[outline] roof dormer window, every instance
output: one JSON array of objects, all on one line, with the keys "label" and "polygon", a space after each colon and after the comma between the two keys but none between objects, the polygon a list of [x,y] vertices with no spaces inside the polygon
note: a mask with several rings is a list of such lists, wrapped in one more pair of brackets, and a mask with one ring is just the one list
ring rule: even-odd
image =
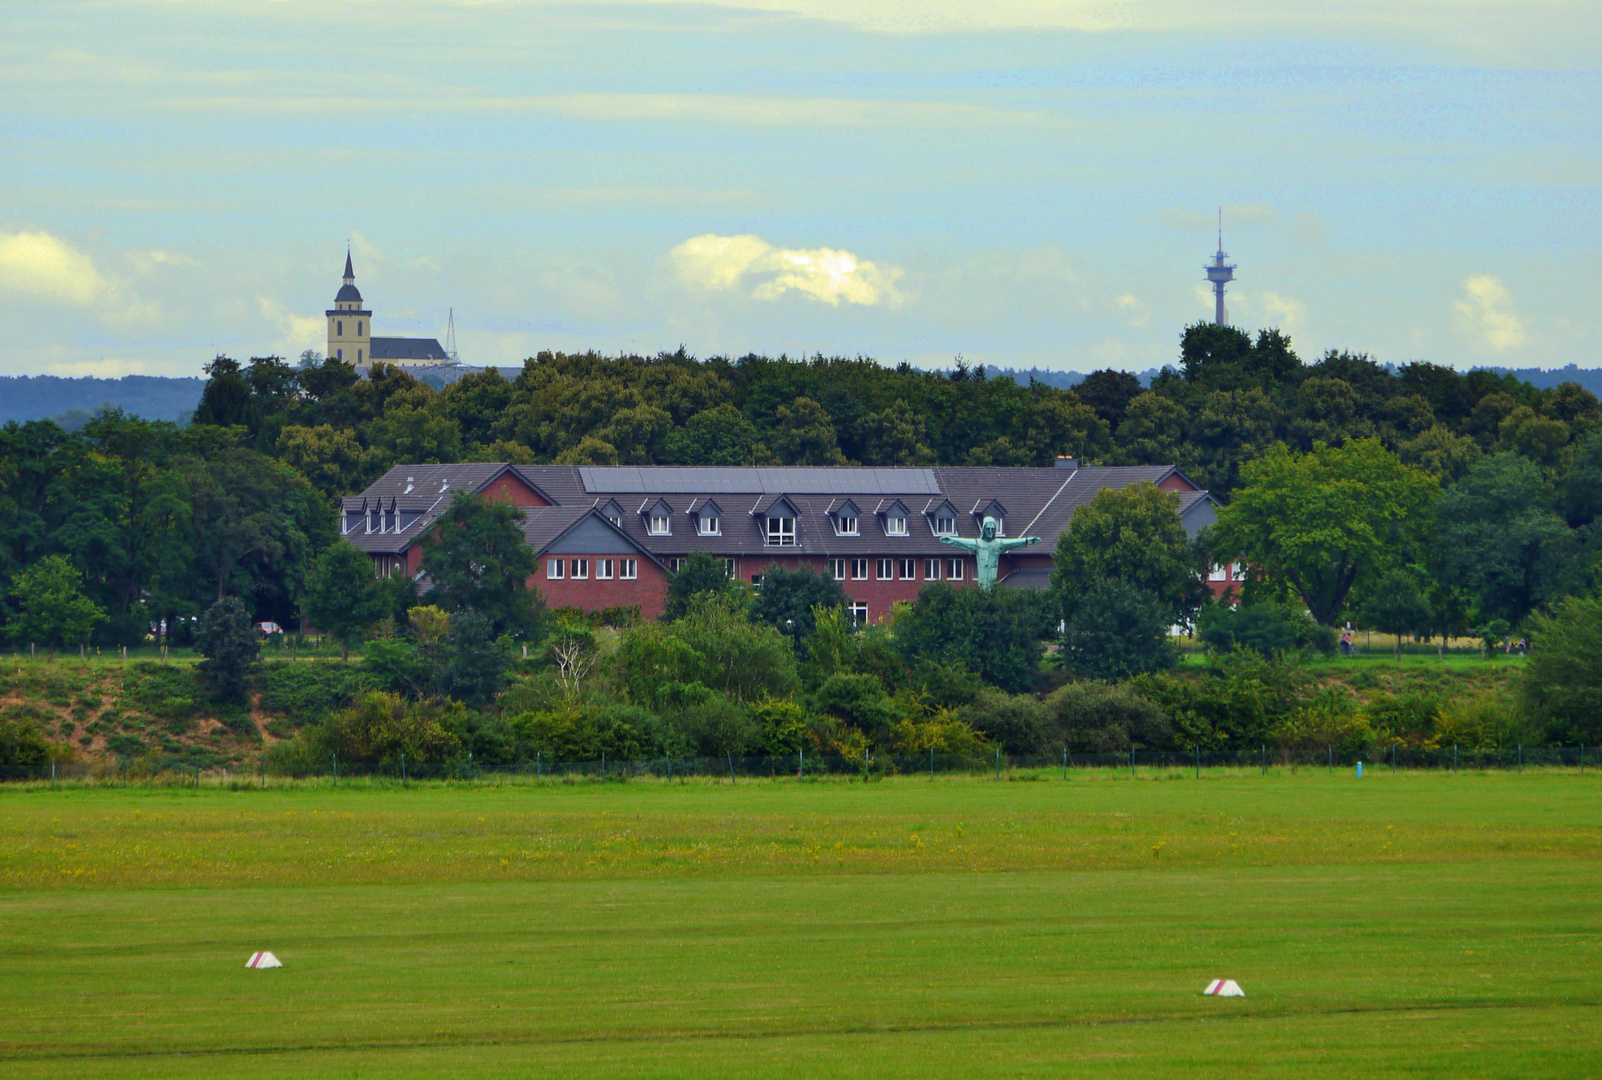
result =
[{"label": "roof dormer window", "polygon": [[697,517],[697,531],[700,536],[721,536],[721,519],[715,514],[703,513]]},{"label": "roof dormer window", "polygon": [[651,536],[665,536],[671,534],[671,520],[669,516],[664,514],[652,514],[648,522],[648,531]]},{"label": "roof dormer window", "polygon": [[856,536],[860,534],[859,518],[853,514],[849,516],[841,516],[837,518],[837,531],[840,536]]},{"label": "roof dormer window", "polygon": [[948,512],[937,513],[934,519],[934,531],[936,535],[957,535],[955,515]]},{"label": "roof dormer window", "polygon": [[886,517],[886,534],[892,536],[908,536],[908,525],[907,518],[903,515],[892,514]]}]

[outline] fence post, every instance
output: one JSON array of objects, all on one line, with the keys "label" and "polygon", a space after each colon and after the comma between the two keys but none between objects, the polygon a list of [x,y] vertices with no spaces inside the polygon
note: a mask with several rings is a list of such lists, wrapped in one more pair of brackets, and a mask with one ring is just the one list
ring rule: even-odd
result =
[{"label": "fence post", "polygon": [[1132,777],[1136,776],[1135,761],[1135,750],[1132,745],[1130,753],[1130,760]]},{"label": "fence post", "polygon": [[404,753],[401,753],[400,760],[403,782],[403,788],[409,787]]},{"label": "fence post", "polygon": [[1332,777],[1333,761],[1333,749],[1331,744],[1327,746],[1328,752],[1327,773]]},{"label": "fence post", "polygon": [[1585,769],[1585,747],[1582,740],[1582,742],[1579,746],[1579,752],[1580,774],[1583,776]]},{"label": "fence post", "polygon": [[601,753],[600,777],[604,781],[606,773],[606,758],[604,750]]},{"label": "fence post", "polygon": [[996,749],[995,771],[996,779],[999,780],[1000,766],[1000,750],[998,745]]},{"label": "fence post", "polygon": [[1456,774],[1458,770],[1458,745],[1454,743],[1453,752],[1453,773]]},{"label": "fence post", "polygon": [[1197,779],[1199,779],[1199,747],[1193,747],[1195,755],[1195,774]]},{"label": "fence post", "polygon": [[1266,776],[1266,744],[1260,744],[1261,756],[1261,771],[1259,775]]},{"label": "fence post", "polygon": [[798,771],[797,776],[798,780],[802,779],[804,775],[804,748],[798,748]]},{"label": "fence post", "polygon": [[1522,773],[1522,744],[1518,744],[1518,770],[1521,775]]},{"label": "fence post", "polygon": [[333,763],[333,785],[337,788],[338,781],[337,762],[337,751],[331,755]]},{"label": "fence post", "polygon": [[666,755],[667,774],[667,778],[670,782],[672,778],[671,765],[671,754]]},{"label": "fence post", "polygon": [[934,749],[931,745],[930,752],[930,775],[932,781],[935,775],[934,770]]},{"label": "fence post", "polygon": [[737,783],[735,776],[734,768],[732,762],[732,750],[726,750],[726,751],[731,779],[731,786]]},{"label": "fence post", "polygon": [[261,782],[261,789],[265,791],[265,754],[259,759],[259,763]]},{"label": "fence post", "polygon": [[51,776],[52,788],[56,787],[56,759],[53,755],[51,759]]},{"label": "fence post", "polygon": [[1066,782],[1068,778],[1068,751],[1066,745],[1065,746],[1063,756],[1063,778]]}]

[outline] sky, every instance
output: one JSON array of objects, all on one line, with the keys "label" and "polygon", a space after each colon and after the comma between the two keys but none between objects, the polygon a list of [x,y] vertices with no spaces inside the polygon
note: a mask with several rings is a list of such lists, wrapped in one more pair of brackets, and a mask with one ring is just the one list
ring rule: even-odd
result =
[{"label": "sky", "polygon": [[1235,325],[1284,329],[1304,359],[1344,348],[1387,362],[1556,367],[1602,365],[1602,3],[1545,0],[982,0],[727,0],[643,3],[383,0],[6,0],[0,7],[0,374],[193,375],[217,352],[239,357],[321,350],[348,245],[376,334],[442,337],[452,308],[463,362],[514,366],[539,350],[864,355],[888,363],[1142,370],[1174,361],[1181,329],[1213,311],[1203,272],[1222,211],[1224,247],[1239,268],[1227,302]]}]

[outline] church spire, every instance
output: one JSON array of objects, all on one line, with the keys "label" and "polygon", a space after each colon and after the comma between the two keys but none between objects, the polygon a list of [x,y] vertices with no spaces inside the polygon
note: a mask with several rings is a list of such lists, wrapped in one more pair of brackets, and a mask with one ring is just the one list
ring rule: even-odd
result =
[{"label": "church spire", "polygon": [[353,284],[354,280],[354,276],[350,252],[348,248],[346,262],[343,277],[344,282],[348,284]]}]

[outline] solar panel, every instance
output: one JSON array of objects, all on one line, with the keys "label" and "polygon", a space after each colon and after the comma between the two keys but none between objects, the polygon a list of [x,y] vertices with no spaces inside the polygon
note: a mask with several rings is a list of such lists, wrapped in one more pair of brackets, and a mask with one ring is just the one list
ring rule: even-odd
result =
[{"label": "solar panel", "polygon": [[592,494],[609,493],[669,494],[674,493],[721,494],[772,493],[847,495],[928,495],[941,494],[934,470],[922,468],[747,467],[580,467],[580,473],[585,489]]}]

